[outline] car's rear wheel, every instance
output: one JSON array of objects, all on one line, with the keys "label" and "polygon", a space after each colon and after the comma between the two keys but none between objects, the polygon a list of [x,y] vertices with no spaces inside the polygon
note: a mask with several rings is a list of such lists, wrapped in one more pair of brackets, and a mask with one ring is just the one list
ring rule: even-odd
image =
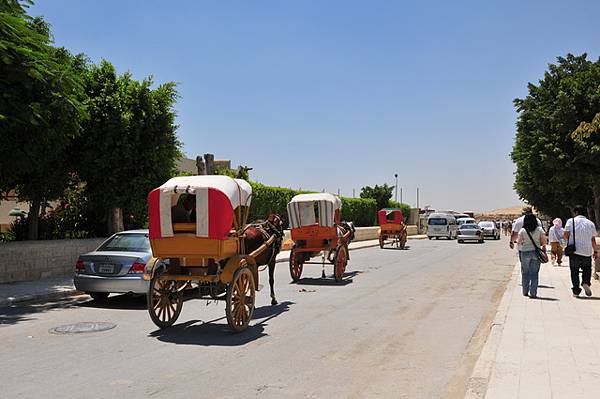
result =
[{"label": "car's rear wheel", "polygon": [[110,293],[104,292],[89,292],[88,294],[95,300],[100,302],[101,301],[105,301],[108,297]]}]

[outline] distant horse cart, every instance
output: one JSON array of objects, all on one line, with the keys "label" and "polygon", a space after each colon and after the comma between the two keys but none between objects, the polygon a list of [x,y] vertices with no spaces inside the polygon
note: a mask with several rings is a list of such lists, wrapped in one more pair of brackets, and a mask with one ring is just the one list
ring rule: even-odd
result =
[{"label": "distant horse cart", "polygon": [[199,298],[225,300],[225,311],[228,324],[233,331],[240,332],[247,328],[252,317],[258,285],[258,265],[268,265],[272,304],[276,304],[273,286],[273,276],[276,256],[280,249],[283,236],[281,219],[276,215],[270,215],[268,220],[246,226],[252,195],[252,188],[246,181],[223,176],[191,176],[173,178],[149,193],[149,237],[154,258],[145,267],[144,278],[151,281],[147,296],[148,312],[153,322],[160,328],[169,327],[176,321],[183,307],[183,290],[197,285]]},{"label": "distant horse cart", "polygon": [[[340,221],[341,201],[336,195],[325,193],[296,195],[287,205],[290,227],[291,238],[294,242],[290,255],[290,274],[293,282],[297,282],[301,277],[305,264],[322,264],[322,277],[325,278],[325,260],[333,265],[335,281],[342,281],[349,258],[348,244],[353,240],[355,229],[353,223]],[[321,262],[311,262],[311,258],[318,257],[320,253],[322,258]]]},{"label": "distant horse cart", "polygon": [[407,228],[404,222],[403,214],[400,209],[390,208],[386,208],[378,211],[378,219],[379,225],[378,236],[380,248],[383,249],[388,240],[391,240],[391,245],[404,250],[407,240]]}]

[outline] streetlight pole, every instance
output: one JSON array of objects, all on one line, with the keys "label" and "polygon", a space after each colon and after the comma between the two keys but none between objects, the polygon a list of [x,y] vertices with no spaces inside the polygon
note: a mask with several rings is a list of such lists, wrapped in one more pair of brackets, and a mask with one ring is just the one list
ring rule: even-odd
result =
[{"label": "streetlight pole", "polygon": [[402,187],[401,189],[400,187],[400,203],[404,202],[403,201]]},{"label": "streetlight pole", "polygon": [[398,173],[394,174],[395,180],[395,202],[398,202]]}]

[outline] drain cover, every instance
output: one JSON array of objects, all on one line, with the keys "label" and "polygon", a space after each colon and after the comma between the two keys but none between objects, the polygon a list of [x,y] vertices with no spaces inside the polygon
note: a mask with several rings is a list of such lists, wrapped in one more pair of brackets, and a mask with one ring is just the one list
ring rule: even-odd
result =
[{"label": "drain cover", "polygon": [[106,331],[115,328],[117,324],[105,322],[79,322],[79,323],[64,325],[56,327],[50,329],[49,332],[53,334],[71,334],[88,333]]}]

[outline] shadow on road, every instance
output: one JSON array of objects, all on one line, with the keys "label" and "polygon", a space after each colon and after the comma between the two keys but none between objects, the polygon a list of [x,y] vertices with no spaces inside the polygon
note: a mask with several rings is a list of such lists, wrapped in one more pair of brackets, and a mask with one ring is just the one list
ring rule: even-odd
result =
[{"label": "shadow on road", "polygon": [[352,283],[354,277],[363,271],[353,271],[344,273],[344,276],[340,282],[336,282],[333,276],[329,278],[302,278],[294,284],[301,285],[306,285],[329,286],[343,286],[348,285]]},{"label": "shadow on road", "polygon": [[252,320],[261,320],[254,324],[251,322],[249,327],[244,331],[240,333],[234,333],[230,330],[224,317],[205,322],[198,320],[193,320],[178,324],[168,328],[151,332],[148,336],[157,338],[159,341],[183,345],[220,346],[238,346],[246,344],[267,335],[264,331],[265,325],[272,319],[289,310],[289,308],[295,302],[286,301],[275,305],[266,305],[255,309]]},{"label": "shadow on road", "polygon": [[558,298],[546,297],[537,296],[536,298],[532,298],[533,300],[550,301],[559,301],[559,299]]},{"label": "shadow on road", "polygon": [[394,246],[385,246],[382,248],[379,249],[396,250],[401,251],[405,250],[409,250],[411,247],[408,245],[407,245],[403,248],[402,248]]},{"label": "shadow on road", "polygon": [[54,300],[46,302],[34,303],[23,303],[14,305],[7,307],[0,308],[0,326],[13,325],[19,323],[38,319],[32,315],[50,311],[56,309],[61,309],[72,308],[78,306],[81,300],[81,297],[71,297],[58,300]]},{"label": "shadow on road", "polygon": [[98,301],[92,299],[85,302],[79,303],[75,306],[90,308],[118,310],[146,310],[147,308],[145,295],[141,295],[121,294],[122,295],[111,296],[107,299]]}]

